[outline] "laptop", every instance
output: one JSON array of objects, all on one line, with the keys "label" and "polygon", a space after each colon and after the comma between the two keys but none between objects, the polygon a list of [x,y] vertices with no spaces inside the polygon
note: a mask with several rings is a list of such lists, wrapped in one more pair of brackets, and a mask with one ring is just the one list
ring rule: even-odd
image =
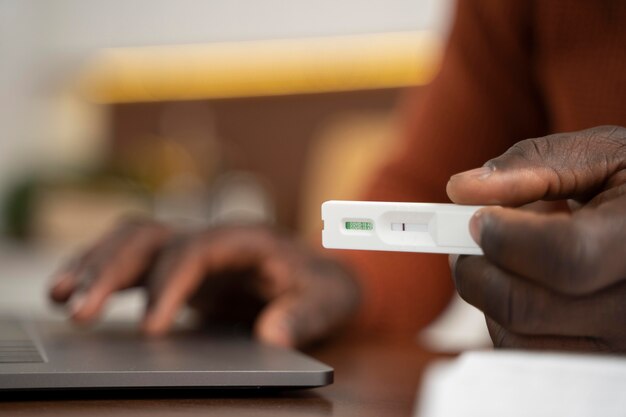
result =
[{"label": "laptop", "polygon": [[0,317],[0,391],[21,390],[135,389],[140,388],[264,389],[283,389],[319,387],[333,383],[333,368],[296,351],[264,345],[248,337],[230,332],[202,331],[179,331],[163,338],[147,338],[129,326],[111,324],[95,329],[78,329],[66,323],[52,321],[48,322],[6,317]]}]

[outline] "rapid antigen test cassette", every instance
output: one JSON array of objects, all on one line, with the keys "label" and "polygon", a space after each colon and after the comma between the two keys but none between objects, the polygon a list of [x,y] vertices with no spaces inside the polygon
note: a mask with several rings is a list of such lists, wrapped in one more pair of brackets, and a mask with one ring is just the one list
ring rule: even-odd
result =
[{"label": "rapid antigen test cassette", "polygon": [[369,202],[359,201],[328,201],[322,204],[322,219],[324,223],[322,242],[325,248],[437,253],[452,254],[483,255],[482,250],[474,241],[469,232],[469,222],[472,215],[483,206],[466,206],[451,204],[423,203]]}]

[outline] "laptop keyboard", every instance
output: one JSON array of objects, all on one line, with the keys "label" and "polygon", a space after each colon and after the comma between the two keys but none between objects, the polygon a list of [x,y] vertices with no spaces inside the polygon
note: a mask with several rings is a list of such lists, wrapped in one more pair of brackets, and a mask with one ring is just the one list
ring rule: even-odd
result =
[{"label": "laptop keyboard", "polygon": [[43,358],[34,342],[18,321],[8,320],[0,320],[0,364],[7,363],[38,363],[45,362]]}]

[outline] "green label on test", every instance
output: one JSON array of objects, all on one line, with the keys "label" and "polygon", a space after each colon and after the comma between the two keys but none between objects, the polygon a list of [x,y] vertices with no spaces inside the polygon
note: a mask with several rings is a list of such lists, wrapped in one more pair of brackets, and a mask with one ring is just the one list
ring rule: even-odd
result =
[{"label": "green label on test", "polygon": [[348,221],[344,223],[347,230],[367,230],[365,231],[373,230],[373,223],[369,221]]}]

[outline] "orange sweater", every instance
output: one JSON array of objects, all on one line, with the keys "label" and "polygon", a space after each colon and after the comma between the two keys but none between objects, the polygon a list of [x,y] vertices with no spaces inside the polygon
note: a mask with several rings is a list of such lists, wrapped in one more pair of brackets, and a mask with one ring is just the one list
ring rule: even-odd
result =
[{"label": "orange sweater", "polygon": [[[559,132],[573,131],[604,124],[626,125],[626,1],[616,0],[460,0],[452,32],[445,53],[440,73],[419,100],[408,94],[402,107],[407,121],[402,149],[380,172],[363,198],[367,200],[446,202],[445,186],[451,174],[480,166],[491,157],[497,156],[519,140]],[[357,322],[359,330],[381,337],[411,337],[440,313],[449,301],[453,289],[445,256],[380,252],[342,252],[362,277],[364,293],[364,307]]]}]

